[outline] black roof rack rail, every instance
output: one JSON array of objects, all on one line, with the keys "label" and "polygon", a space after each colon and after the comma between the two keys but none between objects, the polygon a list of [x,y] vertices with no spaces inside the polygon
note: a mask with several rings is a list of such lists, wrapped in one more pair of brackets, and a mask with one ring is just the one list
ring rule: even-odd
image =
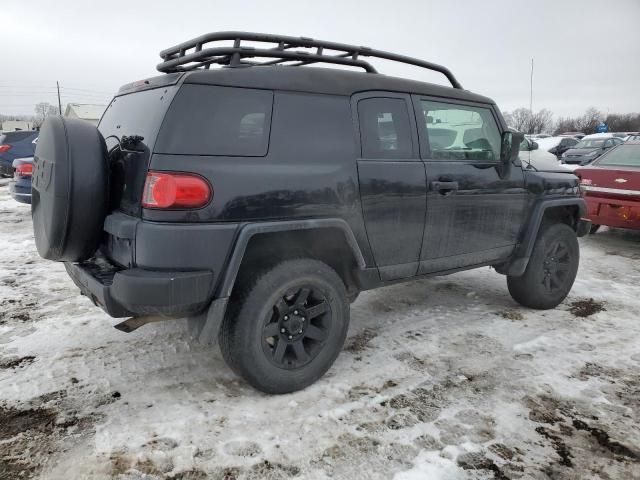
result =
[{"label": "black roof rack rail", "polygon": [[[299,66],[317,63],[328,63],[359,67],[370,73],[377,73],[376,69],[368,62],[360,57],[374,57],[414,65],[444,74],[454,88],[462,89],[461,85],[450,71],[444,66],[410,57],[373,49],[368,47],[316,40],[311,38],[235,31],[209,33],[161,51],[160,55],[163,60],[157,67],[160,72],[169,73],[193,70],[200,68],[208,69],[213,63],[233,67],[275,65],[290,62],[288,66]],[[276,47],[264,48],[242,45],[243,41],[250,42],[276,43]],[[205,46],[210,43],[234,41],[232,46]],[[316,48],[315,52],[301,51],[294,48]],[[261,62],[248,59],[263,58],[270,59]],[[325,49],[339,53],[324,54]]]}]

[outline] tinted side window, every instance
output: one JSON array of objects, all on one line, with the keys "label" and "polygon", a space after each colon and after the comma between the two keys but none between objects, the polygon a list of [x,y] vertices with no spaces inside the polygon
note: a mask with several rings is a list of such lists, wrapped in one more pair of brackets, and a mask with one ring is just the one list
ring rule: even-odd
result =
[{"label": "tinted side window", "polygon": [[158,138],[155,151],[159,153],[222,156],[266,156],[268,148],[273,96],[272,91],[239,88],[186,84],[181,87],[168,111]]},{"label": "tinted side window", "polygon": [[430,158],[442,160],[464,160],[497,161],[500,155],[501,137],[496,123],[490,110],[486,108],[421,100],[421,105],[423,112],[429,146],[431,151]]},{"label": "tinted side window", "polygon": [[363,158],[379,159],[400,158],[413,158],[414,154],[409,113],[405,100],[393,98],[369,98],[358,101],[358,114],[360,125],[360,132]]},{"label": "tinted side window", "polygon": [[569,146],[573,146],[577,144],[578,142],[577,140],[570,138],[571,139],[567,139],[567,142]]}]

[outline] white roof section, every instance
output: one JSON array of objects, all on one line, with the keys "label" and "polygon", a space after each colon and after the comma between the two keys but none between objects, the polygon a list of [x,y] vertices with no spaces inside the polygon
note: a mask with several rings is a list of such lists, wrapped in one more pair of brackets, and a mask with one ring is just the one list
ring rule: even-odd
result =
[{"label": "white roof section", "polygon": [[539,139],[535,139],[536,143],[538,144],[539,148],[546,151],[559,145],[562,140],[567,137],[555,136],[557,137],[550,137]]},{"label": "white roof section", "polygon": [[88,104],[68,103],[65,112],[65,117],[71,116],[86,120],[99,120],[106,108],[106,105],[92,104]]},{"label": "white roof section", "polygon": [[584,137],[583,140],[586,139],[600,139],[611,138],[615,136],[614,133],[594,133],[596,134],[591,134]]}]

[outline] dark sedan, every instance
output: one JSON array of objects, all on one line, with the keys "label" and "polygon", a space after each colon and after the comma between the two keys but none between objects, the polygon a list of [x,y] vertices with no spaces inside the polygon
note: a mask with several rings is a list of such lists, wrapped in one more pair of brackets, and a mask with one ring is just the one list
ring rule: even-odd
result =
[{"label": "dark sedan", "polygon": [[17,201],[21,203],[31,204],[31,184],[33,168],[33,158],[27,158],[15,159],[13,162],[14,176],[12,180],[9,184],[9,191],[11,196]]},{"label": "dark sedan", "polygon": [[621,139],[616,137],[610,137],[608,138],[586,138],[582,140],[573,147],[565,152],[561,158],[562,163],[565,163],[571,165],[587,165],[597,158],[609,149],[625,142]]},{"label": "dark sedan", "polygon": [[16,131],[14,132],[7,132],[0,135],[0,176],[9,177],[13,176],[13,161],[18,158],[32,157],[34,153],[39,131]]}]

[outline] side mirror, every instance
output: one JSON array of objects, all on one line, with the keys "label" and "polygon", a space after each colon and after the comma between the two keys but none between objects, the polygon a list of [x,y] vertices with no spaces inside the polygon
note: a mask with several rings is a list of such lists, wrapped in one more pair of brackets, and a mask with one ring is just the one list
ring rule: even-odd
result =
[{"label": "side mirror", "polygon": [[538,143],[534,141],[533,140],[530,144],[530,150],[537,150],[539,147]]},{"label": "side mirror", "polygon": [[502,165],[509,165],[517,159],[519,154],[519,147],[524,139],[524,133],[507,131],[502,134],[501,156],[500,157]]}]

